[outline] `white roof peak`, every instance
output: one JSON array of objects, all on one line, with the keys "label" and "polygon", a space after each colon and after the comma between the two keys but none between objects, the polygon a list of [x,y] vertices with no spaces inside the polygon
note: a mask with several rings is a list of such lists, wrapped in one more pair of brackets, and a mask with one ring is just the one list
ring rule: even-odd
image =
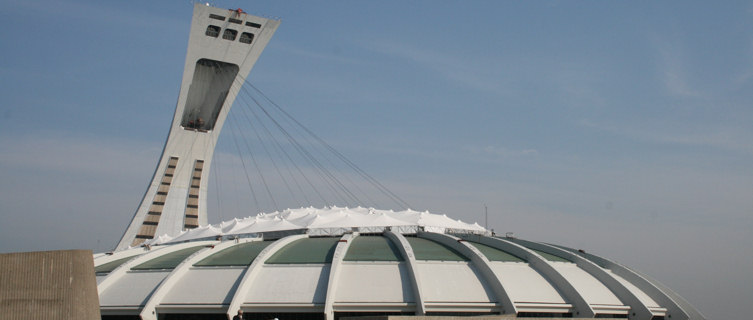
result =
[{"label": "white roof peak", "polygon": [[299,230],[305,230],[309,233],[316,230],[329,230],[363,228],[400,227],[431,230],[436,232],[449,229],[458,230],[466,230],[470,232],[487,232],[484,228],[476,223],[470,224],[450,218],[445,214],[433,214],[428,211],[419,212],[409,209],[400,212],[359,207],[354,208],[330,206],[325,208],[304,207],[268,213],[260,213],[255,216],[240,219],[236,218],[213,225],[208,225],[185,231],[173,236],[164,235],[152,240],[149,244],[157,244],[205,238],[213,236],[252,234],[268,232]]}]

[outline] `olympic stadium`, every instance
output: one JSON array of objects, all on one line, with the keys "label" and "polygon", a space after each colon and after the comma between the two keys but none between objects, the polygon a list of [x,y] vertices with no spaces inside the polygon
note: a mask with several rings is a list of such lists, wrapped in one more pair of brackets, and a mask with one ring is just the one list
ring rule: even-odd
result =
[{"label": "olympic stadium", "polygon": [[93,255],[102,319],[231,319],[241,309],[245,319],[334,319],[371,316],[452,317],[488,316],[522,318],[704,319],[702,315],[682,298],[653,279],[603,257],[573,248],[519,239],[511,235],[497,235],[483,227],[438,214],[409,210],[382,210],[369,207],[305,207],[265,213],[210,225],[207,218],[207,189],[214,148],[231,106],[239,95],[249,73],[281,21],[195,3],[183,76],[174,119],[162,154],[149,187],[115,251]]}]

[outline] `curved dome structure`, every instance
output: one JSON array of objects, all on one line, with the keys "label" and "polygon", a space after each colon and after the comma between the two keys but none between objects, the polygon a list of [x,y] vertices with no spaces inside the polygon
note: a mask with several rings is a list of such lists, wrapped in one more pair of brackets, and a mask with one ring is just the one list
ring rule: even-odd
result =
[{"label": "curved dome structure", "polygon": [[161,236],[145,246],[94,256],[102,316],[131,315],[142,319],[173,318],[225,319],[241,308],[250,319],[288,318],[303,319],[337,319],[344,316],[373,315],[466,315],[513,314],[522,317],[548,317],[658,319],[702,319],[701,315],[681,298],[658,283],[614,262],[574,249],[508,237],[497,237],[480,227],[426,212],[393,212],[362,208],[300,208],[198,228],[171,238]]}]

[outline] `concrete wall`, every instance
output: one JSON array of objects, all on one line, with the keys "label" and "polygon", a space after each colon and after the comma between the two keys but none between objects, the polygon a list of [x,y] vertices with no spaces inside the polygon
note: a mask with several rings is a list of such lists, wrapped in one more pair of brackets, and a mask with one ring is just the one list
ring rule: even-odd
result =
[{"label": "concrete wall", "polygon": [[0,319],[100,319],[99,304],[94,269],[92,252],[88,250],[68,250],[64,251],[29,252],[0,254]]}]

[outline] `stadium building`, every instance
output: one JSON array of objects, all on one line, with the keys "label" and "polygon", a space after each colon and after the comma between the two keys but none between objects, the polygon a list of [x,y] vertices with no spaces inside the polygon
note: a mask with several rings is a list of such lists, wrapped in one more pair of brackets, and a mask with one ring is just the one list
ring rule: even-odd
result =
[{"label": "stadium building", "polygon": [[169,136],[149,187],[115,251],[94,255],[94,260],[102,319],[231,319],[241,309],[246,319],[327,319],[364,316],[472,316],[493,315],[504,317],[667,319],[704,319],[700,313],[674,292],[655,281],[624,266],[580,250],[497,235],[476,224],[470,224],[441,215],[410,210],[397,211],[358,207],[336,207],[291,209],[210,225],[207,221],[207,190],[209,170],[219,133],[245,79],[279,25],[279,21],[246,14],[241,10],[226,10],[195,4],[181,89]]}]

